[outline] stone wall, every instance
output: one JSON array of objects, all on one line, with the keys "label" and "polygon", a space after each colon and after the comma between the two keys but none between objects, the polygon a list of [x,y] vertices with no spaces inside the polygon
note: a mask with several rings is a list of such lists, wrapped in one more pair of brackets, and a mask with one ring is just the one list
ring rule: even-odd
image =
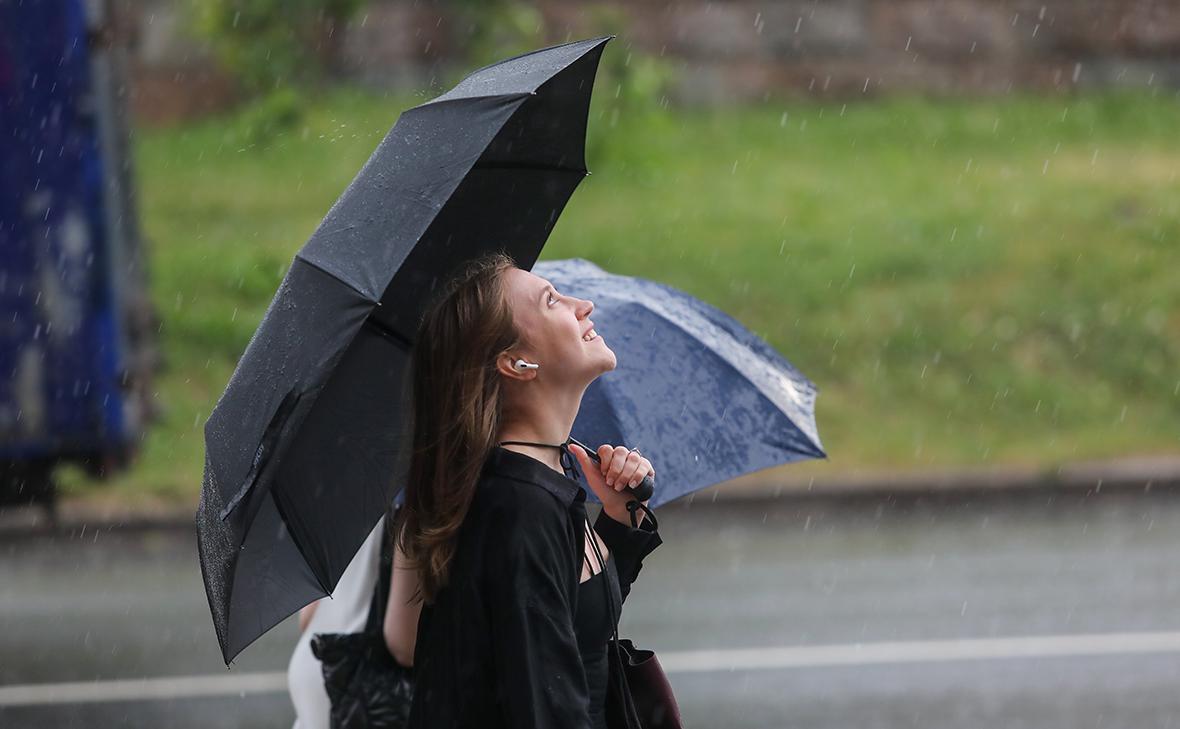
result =
[{"label": "stone wall", "polygon": [[1065,0],[1051,3],[1022,0],[790,0],[781,2],[629,3],[637,45],[673,56],[691,71],[681,85],[681,96],[692,100],[749,99],[769,95],[845,97],[905,91],[932,93],[1003,93],[1016,88],[1054,91],[1115,85],[1155,85],[1180,89],[1180,3],[1176,0]]},{"label": "stone wall", "polygon": [[[676,72],[672,102],[699,104],[805,97],[848,98],[903,92],[935,94],[995,94],[1024,89],[1057,92],[1115,86],[1180,88],[1180,0],[735,0],[712,2],[701,0],[538,0],[544,26],[538,30],[537,47],[612,30],[619,36],[607,53],[641,52],[663,57]],[[343,78],[377,86],[422,89],[437,87],[441,73],[461,63],[465,32],[443,0],[373,0],[343,29],[334,71]],[[233,99],[233,85],[218,72],[206,48],[185,33],[183,0],[123,0],[122,11],[132,29],[135,109],[146,122],[186,116],[226,104]],[[604,14],[616,19],[611,27],[603,26]]]}]

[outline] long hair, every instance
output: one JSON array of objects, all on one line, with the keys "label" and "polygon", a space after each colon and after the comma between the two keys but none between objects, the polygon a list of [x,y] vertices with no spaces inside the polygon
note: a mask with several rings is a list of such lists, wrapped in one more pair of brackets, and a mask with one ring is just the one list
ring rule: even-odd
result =
[{"label": "long hair", "polygon": [[495,360],[498,354],[521,344],[513,319],[502,274],[516,265],[512,258],[500,251],[472,260],[455,275],[424,313],[411,356],[413,443],[403,503],[395,513],[393,534],[398,546],[419,575],[421,600],[431,602],[446,583],[459,531],[471,504],[483,464],[493,448],[502,420],[502,387]]}]

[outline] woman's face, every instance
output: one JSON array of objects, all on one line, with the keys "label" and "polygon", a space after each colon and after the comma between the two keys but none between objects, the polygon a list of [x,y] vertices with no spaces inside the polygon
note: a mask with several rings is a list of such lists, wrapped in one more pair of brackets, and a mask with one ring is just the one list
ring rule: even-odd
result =
[{"label": "woman's face", "polygon": [[[591,301],[563,294],[545,279],[521,268],[511,268],[505,273],[509,299],[515,322],[524,339],[522,359],[541,365],[537,375],[550,381],[565,380],[576,386],[587,384],[604,372],[613,370],[617,364],[615,354],[606,344],[601,332],[594,332],[594,323],[590,316],[594,308]],[[584,338],[589,332],[592,337],[588,342]]]}]

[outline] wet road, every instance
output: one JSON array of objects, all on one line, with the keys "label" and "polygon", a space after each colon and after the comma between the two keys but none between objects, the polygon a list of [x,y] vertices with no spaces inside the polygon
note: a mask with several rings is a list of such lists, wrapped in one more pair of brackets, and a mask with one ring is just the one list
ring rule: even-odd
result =
[{"label": "wet road", "polygon": [[[1180,727],[1180,498],[1105,495],[1088,499],[1032,497],[978,501],[834,504],[784,502],[774,505],[681,504],[660,510],[665,544],[650,556],[628,602],[620,633],[658,651],[670,673],[688,727],[1038,727]],[[180,533],[115,534],[90,530],[56,538],[0,539],[0,727],[289,727],[293,715],[281,681],[297,626],[290,620],[245,651],[231,672],[221,665],[199,574],[193,535]]]}]

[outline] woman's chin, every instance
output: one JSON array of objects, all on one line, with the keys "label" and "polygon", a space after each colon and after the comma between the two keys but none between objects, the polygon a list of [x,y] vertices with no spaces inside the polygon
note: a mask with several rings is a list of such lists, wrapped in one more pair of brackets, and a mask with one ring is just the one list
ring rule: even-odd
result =
[{"label": "woman's chin", "polygon": [[617,358],[613,351],[604,347],[606,350],[606,355],[604,358],[604,367],[603,372],[614,370],[617,365]]},{"label": "woman's chin", "polygon": [[616,368],[617,362],[615,355],[609,349],[595,357],[589,367],[593,379]]}]

